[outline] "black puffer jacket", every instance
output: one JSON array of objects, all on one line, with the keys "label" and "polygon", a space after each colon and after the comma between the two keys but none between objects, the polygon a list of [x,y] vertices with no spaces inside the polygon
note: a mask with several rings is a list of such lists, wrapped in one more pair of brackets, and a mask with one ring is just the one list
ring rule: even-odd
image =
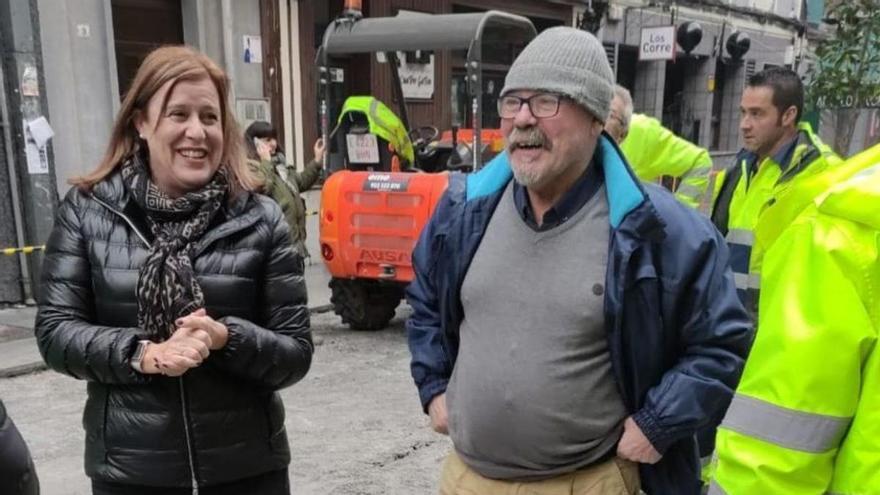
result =
[{"label": "black puffer jacket", "polygon": [[178,378],[138,374],[129,365],[138,341],[147,337],[137,326],[136,286],[139,268],[147,255],[151,235],[142,210],[127,195],[118,172],[96,186],[90,196],[73,189],[61,205],[45,253],[40,305],[35,326],[40,353],[52,369],[89,382],[83,421],[86,432],[86,472],[91,478],[128,484],[189,487],[194,479],[202,487],[285,468],[290,460],[283,405],[276,390],[301,380],[309,368],[313,349],[310,334],[302,258],[294,253],[289,240],[288,227],[278,206],[267,197],[243,194],[223,209],[197,246],[193,267],[204,292],[208,314],[229,327],[227,347],[211,353],[203,365]]},{"label": "black puffer jacket", "polygon": [[4,495],[38,495],[40,491],[39,484],[29,450],[22,437],[12,420],[8,417],[2,400],[0,400],[0,492]]}]

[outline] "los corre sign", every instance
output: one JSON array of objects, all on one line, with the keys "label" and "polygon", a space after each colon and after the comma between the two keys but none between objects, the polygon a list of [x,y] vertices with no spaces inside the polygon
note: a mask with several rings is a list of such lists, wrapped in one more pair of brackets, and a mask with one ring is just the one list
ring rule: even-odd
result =
[{"label": "los corre sign", "polygon": [[676,51],[675,26],[662,26],[660,27],[646,27],[641,29],[641,38],[639,46],[639,61],[662,60],[674,60]]}]

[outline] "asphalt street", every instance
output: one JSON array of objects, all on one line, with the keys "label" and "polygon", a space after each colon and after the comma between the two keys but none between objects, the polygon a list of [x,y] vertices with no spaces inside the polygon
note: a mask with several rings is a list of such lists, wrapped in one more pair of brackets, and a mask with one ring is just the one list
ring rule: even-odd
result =
[{"label": "asphalt street", "polygon": [[[332,312],[313,315],[313,333],[323,342],[317,347],[311,371],[301,382],[281,392],[287,411],[286,424],[293,457],[290,469],[292,493],[306,495],[406,495],[435,493],[441,462],[451,446],[448,438],[431,431],[419,405],[416,391],[409,374],[403,319],[409,310],[401,305],[391,327],[383,331],[366,333],[348,330]],[[85,383],[51,371],[41,372],[0,380],[0,395],[31,449],[45,495],[86,495],[90,493],[90,483],[83,471],[83,435],[81,415],[85,398]]]}]

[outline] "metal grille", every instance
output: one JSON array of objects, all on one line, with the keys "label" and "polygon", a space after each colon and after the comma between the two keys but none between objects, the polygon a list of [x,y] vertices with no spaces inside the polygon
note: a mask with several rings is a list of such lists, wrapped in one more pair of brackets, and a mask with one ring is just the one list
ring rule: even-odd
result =
[{"label": "metal grille", "polygon": [[756,73],[756,61],[754,60],[747,60],[745,66],[745,71],[746,79],[750,78],[750,77]]},{"label": "metal grille", "polygon": [[612,71],[616,76],[617,73],[617,61],[616,46],[613,44],[608,44],[603,44],[605,50],[606,56],[611,67]]}]

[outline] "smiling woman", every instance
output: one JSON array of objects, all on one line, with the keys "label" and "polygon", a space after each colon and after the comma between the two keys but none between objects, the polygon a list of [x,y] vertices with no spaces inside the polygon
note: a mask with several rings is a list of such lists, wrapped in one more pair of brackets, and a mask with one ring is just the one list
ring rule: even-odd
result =
[{"label": "smiling woman", "polygon": [[[157,131],[164,121],[172,120],[169,111],[178,109],[169,105],[177,87],[186,82],[183,89],[205,92],[199,96],[210,99],[210,91],[205,84],[211,84],[215,93],[213,103],[221,132],[219,161],[220,167],[229,178],[230,192],[234,195],[242,191],[253,191],[260,187],[260,181],[247,167],[238,127],[228,101],[228,80],[224,72],[207,56],[188,47],[170,46],[153,51],[144,61],[137,73],[123,102],[114,124],[107,150],[101,162],[93,172],[82,177],[74,179],[70,182],[86,192],[120,168],[127,158],[146,155],[150,137]],[[187,94],[177,94],[178,99],[188,106],[196,104],[187,90]],[[161,154],[148,158],[163,160]],[[155,125],[139,128],[150,121]]]},{"label": "smiling woman", "polygon": [[206,56],[188,47],[161,47],[147,56],[136,75],[115,122],[105,157],[93,173],[78,179],[63,202],[45,252],[43,289],[35,330],[42,355],[52,369],[90,382],[83,423],[86,430],[86,472],[92,479],[94,495],[151,493],[212,495],[240,493],[289,494],[289,452],[282,404],[276,390],[299,381],[310,368],[312,352],[302,258],[289,243],[289,230],[279,207],[269,199],[252,193],[260,185],[246,165],[238,129],[228,103],[228,80],[222,70]]},{"label": "smiling woman", "polygon": [[160,190],[173,197],[179,197],[191,190],[197,189],[208,183],[219,167],[224,144],[218,91],[207,76],[193,81],[169,81],[151,98],[145,112],[139,112],[135,118],[135,126],[139,132],[139,137],[147,142],[150,157],[151,177]]}]

